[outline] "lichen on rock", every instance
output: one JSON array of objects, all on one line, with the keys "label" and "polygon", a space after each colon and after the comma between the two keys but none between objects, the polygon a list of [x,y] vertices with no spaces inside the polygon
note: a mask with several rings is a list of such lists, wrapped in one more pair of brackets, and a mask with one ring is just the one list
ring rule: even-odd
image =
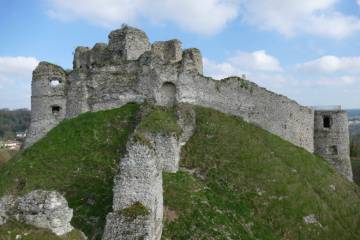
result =
[{"label": "lichen on rock", "polygon": [[73,214],[73,210],[69,208],[66,199],[59,193],[55,191],[51,191],[35,190],[21,197],[16,197],[8,195],[1,198],[0,201],[0,225],[5,224],[9,219],[14,220],[37,227],[48,229],[57,235],[63,235],[69,233],[74,229],[70,224]]}]

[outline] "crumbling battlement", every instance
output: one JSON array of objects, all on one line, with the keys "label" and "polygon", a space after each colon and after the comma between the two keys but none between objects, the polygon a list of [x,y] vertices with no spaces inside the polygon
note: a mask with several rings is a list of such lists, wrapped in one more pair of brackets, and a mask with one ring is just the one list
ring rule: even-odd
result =
[{"label": "crumbling battlement", "polygon": [[[72,71],[66,72],[60,67],[47,63],[41,62],[34,72],[32,86],[32,119],[29,136],[26,142],[26,147],[34,143],[65,118],[71,118],[88,111],[95,111],[119,107],[130,102],[141,103],[145,101],[159,105],[168,106],[177,103],[188,103],[213,108],[220,111],[241,117],[248,121],[257,125],[310,152],[314,152],[314,146],[318,146],[314,141],[318,141],[318,137],[314,136],[314,121],[315,115],[314,110],[300,105],[284,96],[273,93],[249,81],[236,77],[228,78],[218,81],[203,75],[202,55],[198,49],[190,49],[182,50],[180,41],[175,40],[156,42],[151,44],[143,31],[128,26],[124,27],[109,34],[109,44],[98,43],[91,49],[84,47],[78,47],[75,52]],[[51,83],[54,79],[59,81],[55,87]],[[348,138],[344,131],[342,138]],[[347,142],[338,142],[339,146]]]}]

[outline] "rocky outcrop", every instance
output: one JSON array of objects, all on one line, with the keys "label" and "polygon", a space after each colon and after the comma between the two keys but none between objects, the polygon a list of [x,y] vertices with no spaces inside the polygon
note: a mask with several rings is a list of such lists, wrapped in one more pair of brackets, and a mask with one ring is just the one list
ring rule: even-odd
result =
[{"label": "rocky outcrop", "polygon": [[48,229],[57,235],[63,235],[71,232],[73,228],[70,223],[73,215],[73,210],[69,208],[66,200],[60,193],[53,191],[47,191],[37,190],[29,193],[22,197],[5,196],[0,199],[0,225],[5,224],[9,219],[14,220],[38,227]]}]

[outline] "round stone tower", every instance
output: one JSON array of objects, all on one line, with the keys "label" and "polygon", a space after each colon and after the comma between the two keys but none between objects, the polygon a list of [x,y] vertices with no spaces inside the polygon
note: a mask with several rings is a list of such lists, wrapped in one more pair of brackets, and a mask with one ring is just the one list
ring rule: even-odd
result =
[{"label": "round stone tower", "polygon": [[31,122],[27,138],[24,147],[28,147],[44,136],[52,128],[65,118],[66,108],[66,86],[67,84],[65,71],[59,66],[46,62],[41,62],[33,72],[32,85],[31,110]]},{"label": "round stone tower", "polygon": [[315,110],[314,140],[314,149],[315,153],[323,157],[328,161],[334,166],[336,170],[342,174],[351,181],[353,181],[353,177],[351,164],[350,157],[350,142],[349,138],[348,117],[346,111],[340,110]]}]

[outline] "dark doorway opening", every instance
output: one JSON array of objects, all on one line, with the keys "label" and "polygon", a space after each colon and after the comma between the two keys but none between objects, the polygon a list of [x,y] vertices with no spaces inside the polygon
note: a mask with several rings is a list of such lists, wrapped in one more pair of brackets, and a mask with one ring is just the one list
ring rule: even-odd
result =
[{"label": "dark doorway opening", "polygon": [[323,127],[326,128],[331,128],[331,117],[329,116],[323,116]]},{"label": "dark doorway opening", "polygon": [[55,115],[59,114],[61,109],[61,107],[59,106],[52,106],[51,109],[52,109],[52,113]]}]

